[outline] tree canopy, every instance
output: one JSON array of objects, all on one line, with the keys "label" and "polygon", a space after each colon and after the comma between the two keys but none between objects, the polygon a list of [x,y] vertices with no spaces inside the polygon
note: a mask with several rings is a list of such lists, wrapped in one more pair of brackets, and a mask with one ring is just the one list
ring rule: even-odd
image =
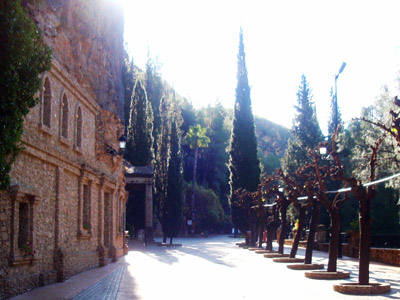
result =
[{"label": "tree canopy", "polygon": [[250,92],[250,87],[248,81],[247,71],[242,30],[240,30],[239,39],[239,46],[237,60],[237,77],[236,98],[235,102],[233,124],[229,150],[230,160],[229,158],[230,181],[230,199],[232,207],[232,220],[235,226],[244,232],[247,226],[244,220],[243,212],[235,203],[236,201],[234,191],[241,188],[251,191],[255,191],[260,181],[260,172],[261,174],[260,164],[257,155],[257,141],[255,133],[254,119],[252,111]]}]

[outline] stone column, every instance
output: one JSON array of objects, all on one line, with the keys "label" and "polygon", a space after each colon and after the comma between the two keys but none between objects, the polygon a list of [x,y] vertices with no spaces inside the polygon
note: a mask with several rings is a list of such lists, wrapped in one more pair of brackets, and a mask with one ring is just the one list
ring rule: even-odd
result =
[{"label": "stone column", "polygon": [[153,234],[153,209],[152,188],[152,184],[146,184],[145,197],[145,224],[146,228],[145,237],[146,244],[149,243],[154,243]]},{"label": "stone column", "polygon": [[107,260],[104,245],[104,206],[105,208],[104,199],[104,187],[105,177],[103,174],[100,178],[99,184],[98,199],[98,249],[97,247],[99,258],[99,264],[100,266],[104,266],[107,264]]},{"label": "stone column", "polygon": [[56,167],[55,182],[56,186],[55,191],[56,191],[55,200],[55,233],[54,248],[53,267],[56,272],[56,281],[60,282],[64,281],[66,277],[64,267],[64,254],[60,246],[60,202],[61,192],[60,190],[62,185],[63,169],[62,167]]}]

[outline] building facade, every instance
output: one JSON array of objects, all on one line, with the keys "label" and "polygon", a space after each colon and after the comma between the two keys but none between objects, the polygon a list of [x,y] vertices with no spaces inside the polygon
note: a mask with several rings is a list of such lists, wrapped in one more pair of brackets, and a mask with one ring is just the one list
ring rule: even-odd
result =
[{"label": "building facade", "polygon": [[79,85],[66,75],[65,71],[54,61],[51,71],[43,76],[43,87],[40,92],[41,103],[33,108],[26,118],[24,125],[25,131],[22,140],[24,148],[15,163],[11,172],[12,183],[9,191],[1,192],[0,205],[1,239],[0,264],[0,289],[3,293],[2,297],[8,297],[38,286],[58,281],[62,281],[75,274],[91,268],[104,265],[115,260],[124,253],[124,225],[126,197],[124,176],[122,168],[122,156],[114,152],[110,153],[110,149],[118,149],[118,137],[123,134],[123,125],[116,115],[100,108],[97,103],[78,90]]},{"label": "building facade", "polygon": [[[17,158],[10,173],[12,183],[8,191],[0,191],[0,299],[11,297],[39,286],[64,280],[77,273],[115,261],[125,253],[124,226],[126,201],[125,180],[118,138],[124,133],[123,124],[110,104],[100,98],[108,99],[117,106],[116,101],[112,101],[112,94],[117,98],[121,91],[114,89],[121,84],[107,84],[108,90],[103,93],[95,84],[104,85],[106,81],[97,80],[104,75],[111,83],[118,75],[115,70],[113,79],[106,74],[110,61],[103,60],[105,65],[93,64],[93,60],[87,59],[87,66],[83,66],[82,61],[91,55],[79,57],[71,65],[69,59],[73,58],[75,49],[68,53],[61,43],[68,34],[70,44],[77,46],[81,35],[69,31],[73,24],[66,22],[86,5],[95,9],[100,6],[90,6],[91,2],[105,2],[101,0],[86,1],[42,1],[39,8],[33,6],[33,17],[44,34],[44,41],[53,48],[52,69],[44,75],[42,87],[38,94],[40,101],[25,118],[22,142],[23,149]],[[100,36],[89,45],[91,53],[107,44],[100,43],[104,37]],[[122,61],[121,55],[105,51],[106,55]],[[123,49],[121,32],[115,48]],[[91,30],[86,25],[84,32]]]}]

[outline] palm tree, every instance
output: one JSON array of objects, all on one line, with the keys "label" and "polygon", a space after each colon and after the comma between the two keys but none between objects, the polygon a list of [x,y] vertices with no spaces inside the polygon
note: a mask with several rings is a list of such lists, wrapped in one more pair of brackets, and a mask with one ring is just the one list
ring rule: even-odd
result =
[{"label": "palm tree", "polygon": [[190,126],[189,130],[185,137],[185,142],[189,145],[191,149],[194,149],[194,159],[193,174],[191,204],[192,209],[191,214],[192,222],[194,222],[195,192],[196,175],[197,167],[198,152],[199,148],[208,147],[208,144],[210,141],[209,137],[206,136],[207,130],[206,128],[202,128],[199,124],[195,126]]}]

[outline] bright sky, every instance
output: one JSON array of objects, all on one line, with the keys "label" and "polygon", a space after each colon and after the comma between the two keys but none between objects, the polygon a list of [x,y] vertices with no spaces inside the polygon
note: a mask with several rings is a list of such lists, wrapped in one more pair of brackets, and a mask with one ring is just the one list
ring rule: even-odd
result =
[{"label": "bright sky", "polygon": [[348,64],[338,79],[338,104],[345,122],[360,114],[361,107],[372,104],[384,84],[388,84],[393,94],[397,94],[396,79],[400,70],[400,47],[399,22],[400,1],[355,1],[320,1],[308,1],[204,0],[200,1],[184,0],[117,0],[125,3],[125,40],[129,54],[134,57],[134,63],[144,70],[148,51],[162,63],[162,75],[175,89],[178,93],[189,98],[196,107],[205,106],[219,98],[224,107],[233,108],[235,99],[237,59],[239,28],[243,28],[246,57],[253,109],[253,113],[290,128],[297,98],[296,93],[300,84],[302,73],[306,76],[314,95],[320,125],[325,133],[330,109],[330,91],[334,84],[334,77],[344,61]]}]

